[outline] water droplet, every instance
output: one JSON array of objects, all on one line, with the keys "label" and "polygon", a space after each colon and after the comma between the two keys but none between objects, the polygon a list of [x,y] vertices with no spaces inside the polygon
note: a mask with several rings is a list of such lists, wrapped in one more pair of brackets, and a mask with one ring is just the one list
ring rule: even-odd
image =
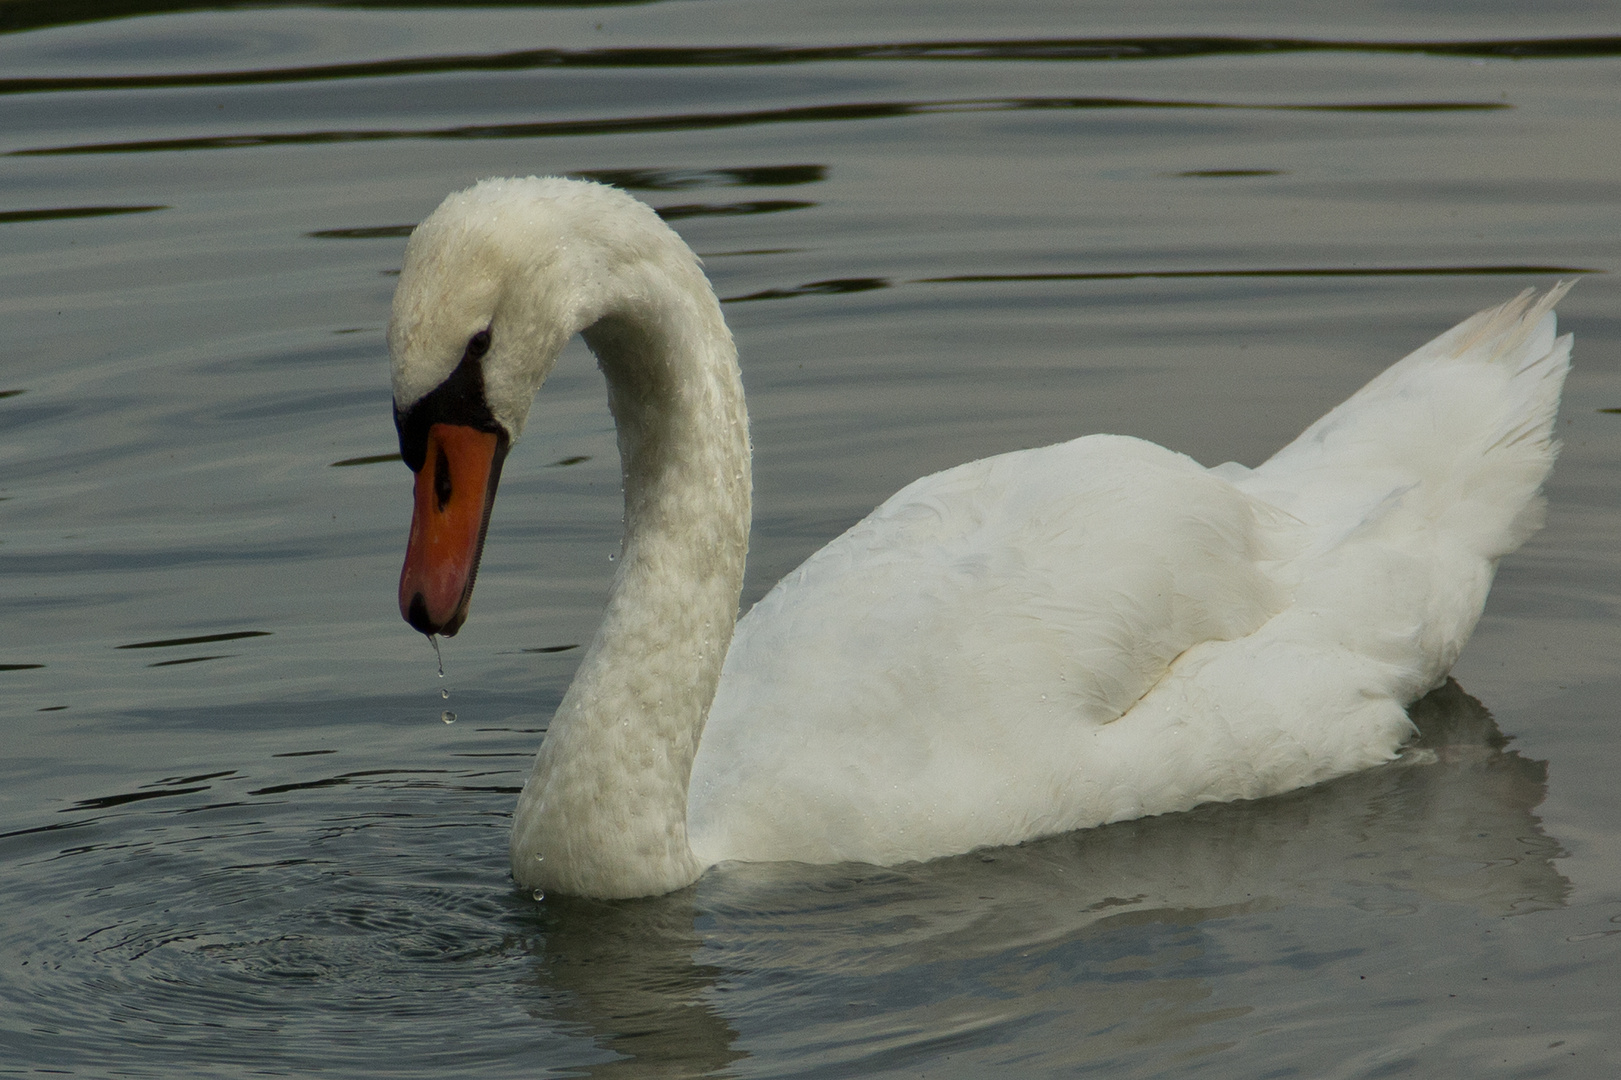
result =
[{"label": "water droplet", "polygon": [[442,656],[436,635],[429,634],[428,640],[435,653],[438,670],[438,677],[442,679],[444,675]]},{"label": "water droplet", "polygon": [[544,855],[536,853],[535,858],[535,862],[544,862]]},{"label": "water droplet", "polygon": [[441,698],[447,701],[450,696],[450,691],[446,688],[441,689]]},{"label": "water droplet", "polygon": [[457,719],[457,714],[453,711],[447,710],[442,713],[441,719],[446,725],[455,723]]},{"label": "water droplet", "polygon": [[543,890],[538,888],[533,891],[532,896],[536,902],[542,902],[546,898]]},{"label": "water droplet", "polygon": [[610,553],[608,556],[608,561],[612,562],[616,561],[616,555]]}]

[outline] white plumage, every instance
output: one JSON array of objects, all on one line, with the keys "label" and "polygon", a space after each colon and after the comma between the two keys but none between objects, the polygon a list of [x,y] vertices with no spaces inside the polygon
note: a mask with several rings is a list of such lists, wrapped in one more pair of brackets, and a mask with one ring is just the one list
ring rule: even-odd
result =
[{"label": "white plumage", "polygon": [[490,409],[515,437],[563,339],[584,330],[608,377],[626,475],[626,546],[605,619],[549,732],[514,822],[513,871],[520,884],[607,897],[676,889],[724,859],[895,862],[925,859],[1198,804],[1277,793],[1389,760],[1412,731],[1403,708],[1445,678],[1481,612],[1496,562],[1534,531],[1556,448],[1551,433],[1572,339],[1555,337],[1552,308],[1565,286],[1479,313],[1387,370],[1257,469],[1203,466],[1142,440],[1102,435],[972,462],[913,482],[783,580],[732,628],[748,525],[747,431],[734,351],[712,294],[688,248],[637,201],[594,184],[536,179],[487,182],[449,199],[412,237],[391,327],[397,406],[406,407],[445,378],[469,333],[488,327],[493,344],[483,362]]}]

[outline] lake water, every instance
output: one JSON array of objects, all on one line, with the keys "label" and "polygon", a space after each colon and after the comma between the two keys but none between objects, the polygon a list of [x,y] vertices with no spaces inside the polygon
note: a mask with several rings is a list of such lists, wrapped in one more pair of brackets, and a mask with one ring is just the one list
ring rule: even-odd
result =
[{"label": "lake water", "polygon": [[[1599,1077],[1621,1070],[1621,611],[1621,288],[1621,43],[1614,8],[1600,3],[1136,4],[706,0],[584,5],[243,7],[173,0],[15,0],[0,7],[0,962],[0,1075],[684,1076]],[[913,867],[725,868],[675,896],[635,903],[536,902],[509,882],[505,839],[516,789],[600,611],[619,537],[618,467],[599,374],[576,343],[507,464],[471,623],[445,650],[442,681],[428,645],[399,620],[394,594],[409,514],[409,474],[394,455],[383,326],[406,232],[448,192],[483,176],[532,172],[611,178],[659,207],[705,258],[741,347],[756,444],[757,519],[745,603],[911,477],[978,456],[1104,430],[1144,436],[1205,460],[1256,463],[1380,368],[1472,311],[1560,277],[1582,278],[1560,315],[1578,337],[1546,530],[1502,566],[1488,610],[1450,685],[1415,709],[1425,741],[1401,763],[1283,798],[1143,821]]]}]

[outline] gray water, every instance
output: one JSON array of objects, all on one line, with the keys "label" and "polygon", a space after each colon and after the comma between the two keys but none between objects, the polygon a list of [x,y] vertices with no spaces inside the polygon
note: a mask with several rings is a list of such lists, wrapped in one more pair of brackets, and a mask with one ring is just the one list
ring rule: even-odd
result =
[{"label": "gray water", "polygon": [[[1615,719],[1621,646],[1621,324],[1614,276],[1621,233],[1621,28],[1608,4],[863,3],[726,0],[484,8],[15,0],[0,6],[0,914],[0,1075],[1384,1077],[1611,1076],[1621,1064],[1621,727]],[[506,876],[508,814],[532,753],[598,616],[618,542],[618,467],[599,375],[573,346],[507,464],[470,625],[444,648],[445,676],[394,607],[410,499],[390,420],[383,327],[406,232],[447,192],[485,175],[535,172],[611,178],[658,206],[706,260],[743,353],[756,445],[757,518],[745,603],[913,476],[983,455],[1104,430],[1144,436],[1202,459],[1256,463],[1387,363],[1474,310],[1563,276],[1582,279],[1561,310],[1578,339],[1546,529],[1507,562],[1454,682],[1414,709],[1425,739],[1398,764],[1307,791],[909,867],[727,867],[671,898],[619,904],[532,900]]]}]

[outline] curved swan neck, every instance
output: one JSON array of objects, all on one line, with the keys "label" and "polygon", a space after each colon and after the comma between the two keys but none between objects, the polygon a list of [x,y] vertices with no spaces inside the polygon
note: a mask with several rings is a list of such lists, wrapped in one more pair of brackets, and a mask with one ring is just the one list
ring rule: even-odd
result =
[{"label": "curved swan neck", "polygon": [[692,764],[731,637],[742,583],[750,517],[750,481],[747,419],[735,350],[715,297],[689,250],[665,226],[652,221],[637,257],[601,276],[601,259],[587,259],[601,305],[585,305],[590,323],[581,329],[609,382],[609,403],[617,425],[625,492],[625,533],[605,616],[553,720],[517,810],[512,843],[514,876],[525,886],[605,898],[663,893],[690,883],[702,870],[686,840],[687,793]]}]

